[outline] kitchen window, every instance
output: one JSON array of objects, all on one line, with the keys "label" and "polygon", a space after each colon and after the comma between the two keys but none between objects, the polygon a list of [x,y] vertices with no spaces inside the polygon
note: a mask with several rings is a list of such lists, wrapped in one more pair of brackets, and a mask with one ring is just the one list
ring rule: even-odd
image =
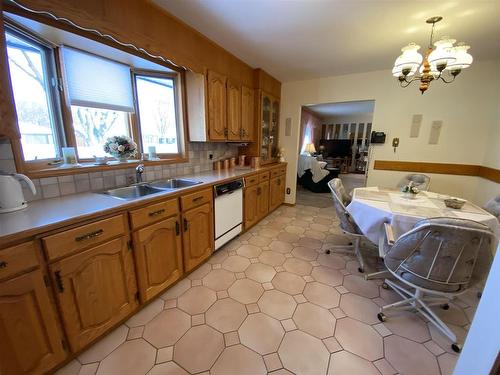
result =
[{"label": "kitchen window", "polygon": [[[129,136],[137,143],[139,153],[133,159],[140,159],[140,153],[146,153],[154,148],[161,161],[172,162],[185,161],[184,154],[185,147],[181,87],[181,72],[150,62],[136,56],[132,58],[123,58],[124,52],[119,51],[114,59],[65,45],[57,46],[28,31],[9,22],[6,31],[7,47],[12,86],[22,142],[13,140],[14,153],[23,160],[16,160],[19,169],[21,162],[23,172],[33,175],[50,175],[60,164],[62,147],[75,147],[80,163],[89,168],[95,156],[105,156],[103,145],[109,137],[122,135]],[[135,68],[133,62],[138,62],[150,66],[157,66],[159,70]]]}]

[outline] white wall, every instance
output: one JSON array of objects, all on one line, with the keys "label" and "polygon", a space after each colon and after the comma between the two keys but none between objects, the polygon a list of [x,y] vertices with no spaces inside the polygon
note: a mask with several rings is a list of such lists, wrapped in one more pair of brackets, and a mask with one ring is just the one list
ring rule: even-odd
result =
[{"label": "white wall", "polygon": [[[491,150],[492,157],[486,155],[492,136],[499,137],[498,105],[500,101],[500,79],[498,73],[500,61],[474,62],[475,63],[461,74],[454,83],[448,85],[441,82],[432,82],[430,89],[422,96],[416,84],[404,89],[399,87],[397,82],[387,70],[302,81],[289,82],[282,85],[280,138],[282,146],[285,147],[288,162],[287,185],[291,190],[291,194],[286,197],[286,203],[295,203],[297,155],[301,106],[318,103],[339,102],[358,100],[375,100],[372,129],[385,132],[387,136],[386,144],[374,146],[367,185],[377,185],[394,186],[399,180],[401,174],[390,171],[372,170],[374,160],[423,161],[482,165],[486,160],[499,158],[498,148]],[[434,175],[431,182],[433,190],[459,195],[477,201],[476,189],[486,180],[473,177]],[[443,125],[439,145],[429,145],[428,140],[432,120],[443,120]],[[410,125],[413,114],[423,114],[423,120],[419,138],[409,138]],[[292,119],[292,131],[290,136],[284,136],[286,118]],[[400,145],[395,154],[390,144],[393,137],[400,137]]]},{"label": "white wall", "polygon": [[342,124],[349,123],[347,124],[356,123],[371,123],[373,118],[373,113],[362,113],[364,114],[343,115],[327,116],[322,118],[324,124]]}]

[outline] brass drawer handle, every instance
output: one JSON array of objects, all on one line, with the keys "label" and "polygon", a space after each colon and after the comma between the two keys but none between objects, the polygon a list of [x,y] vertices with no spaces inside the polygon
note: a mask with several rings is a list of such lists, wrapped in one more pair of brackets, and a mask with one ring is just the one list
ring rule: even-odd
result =
[{"label": "brass drawer handle", "polygon": [[75,241],[79,242],[81,241],[90,239],[95,238],[100,236],[104,233],[104,229],[100,229],[80,236],[75,237]]},{"label": "brass drawer handle", "polygon": [[150,217],[154,217],[160,215],[165,212],[165,209],[158,209],[160,210],[149,212],[148,215]]},{"label": "brass drawer handle", "polygon": [[202,196],[200,196],[192,199],[193,203],[201,200],[205,197]]},{"label": "brass drawer handle", "polygon": [[7,267],[8,263],[5,261],[0,261],[0,269],[5,269]]}]

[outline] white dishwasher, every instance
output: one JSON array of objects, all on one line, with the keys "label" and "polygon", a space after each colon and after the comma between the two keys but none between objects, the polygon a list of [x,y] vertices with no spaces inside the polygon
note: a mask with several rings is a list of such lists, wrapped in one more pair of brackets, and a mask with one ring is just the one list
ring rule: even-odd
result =
[{"label": "white dishwasher", "polygon": [[243,190],[244,184],[242,178],[234,181],[216,186],[214,187],[215,199],[214,203],[215,209],[215,250],[217,250],[230,240],[238,235],[242,231],[243,213]]}]

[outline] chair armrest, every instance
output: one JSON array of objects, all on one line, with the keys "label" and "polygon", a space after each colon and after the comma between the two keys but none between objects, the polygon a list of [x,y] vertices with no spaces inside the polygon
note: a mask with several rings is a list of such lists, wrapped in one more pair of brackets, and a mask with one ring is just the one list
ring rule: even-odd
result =
[{"label": "chair armrest", "polygon": [[387,236],[385,236],[387,240],[387,244],[391,246],[394,244],[395,240],[393,229],[391,225],[387,223],[384,223],[385,235]]}]

